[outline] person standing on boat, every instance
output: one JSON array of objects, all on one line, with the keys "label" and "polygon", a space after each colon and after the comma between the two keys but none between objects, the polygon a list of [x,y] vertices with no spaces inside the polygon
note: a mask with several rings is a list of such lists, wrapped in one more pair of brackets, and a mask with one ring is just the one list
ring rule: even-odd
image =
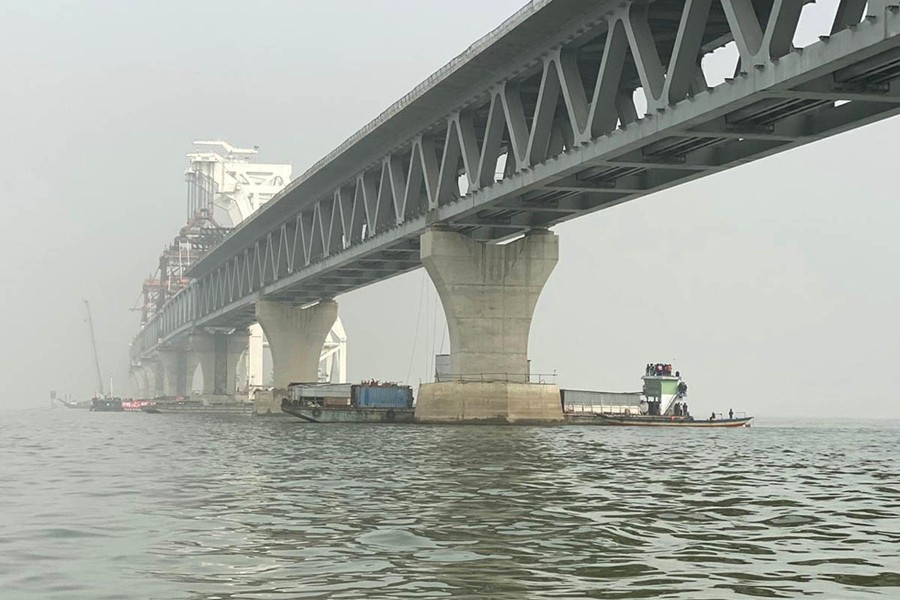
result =
[{"label": "person standing on boat", "polygon": [[732,420],[733,418],[733,409],[729,409],[729,420]]}]

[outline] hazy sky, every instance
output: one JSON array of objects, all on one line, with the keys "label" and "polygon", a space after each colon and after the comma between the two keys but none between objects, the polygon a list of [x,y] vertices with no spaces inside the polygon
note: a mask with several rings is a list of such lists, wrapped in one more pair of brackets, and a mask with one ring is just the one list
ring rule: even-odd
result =
[{"label": "hazy sky", "polygon": [[[139,322],[136,306],[142,280],[154,270],[159,252],[183,223],[185,208],[184,170],[191,140],[217,138],[261,148],[260,160],[292,163],[297,175],[523,4],[523,0],[399,0],[231,2],[222,0],[120,2],[6,0],[0,4],[0,257],[4,286],[0,301],[5,341],[0,347],[0,373],[6,383],[0,406],[45,405],[50,388],[88,397],[94,382],[82,297],[93,304],[104,373],[126,386],[128,344]],[[900,367],[899,196],[896,187],[898,118],[634,201],[558,227],[562,257],[537,307],[530,343],[534,372],[558,371],[562,386],[592,389],[636,389],[645,362],[669,361],[686,374],[694,413],[732,408],[762,415],[900,415],[890,387]],[[422,270],[337,298],[348,334],[351,378],[424,379],[444,336],[442,310]],[[834,5],[833,1],[809,5],[809,33]]]}]

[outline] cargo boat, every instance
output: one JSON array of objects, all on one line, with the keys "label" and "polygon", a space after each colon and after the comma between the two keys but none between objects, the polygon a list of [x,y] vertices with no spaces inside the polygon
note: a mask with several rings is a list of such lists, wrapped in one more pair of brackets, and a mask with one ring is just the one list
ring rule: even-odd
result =
[{"label": "cargo boat", "polygon": [[57,395],[55,391],[50,391],[51,407],[54,407],[58,404],[70,409],[91,409],[93,404],[91,400],[80,400],[82,401],[73,400],[69,397],[62,397]]},{"label": "cargo boat", "polygon": [[561,400],[565,422],[569,424],[611,426],[731,428],[750,427],[754,418],[729,410],[728,415],[713,413],[708,419],[698,419],[690,414],[687,399],[687,385],[677,370],[673,372],[672,365],[658,363],[646,365],[642,392],[592,392],[577,390],[561,390]]},{"label": "cargo boat", "polygon": [[373,381],[361,384],[293,383],[288,388],[288,397],[282,398],[281,411],[312,423],[414,423],[413,397],[411,387],[388,383],[379,383]]},{"label": "cargo boat", "polygon": [[254,406],[252,402],[246,402],[231,400],[216,402],[211,402],[205,399],[161,398],[141,406],[140,410],[147,413],[156,414],[220,414],[250,416],[254,413]]},{"label": "cargo boat", "polygon": [[122,399],[117,397],[96,396],[91,399],[91,405],[89,410],[92,412],[123,412],[125,409],[122,403]]},{"label": "cargo boat", "polygon": [[151,405],[152,401],[106,396],[97,396],[92,398],[90,410],[94,412],[140,412],[147,406]]}]

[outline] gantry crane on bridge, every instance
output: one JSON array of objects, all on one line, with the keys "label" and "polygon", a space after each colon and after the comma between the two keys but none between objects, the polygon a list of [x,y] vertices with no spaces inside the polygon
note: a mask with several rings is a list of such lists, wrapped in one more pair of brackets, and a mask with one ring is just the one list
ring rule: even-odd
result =
[{"label": "gantry crane on bridge", "polygon": [[221,226],[215,221],[210,208],[195,208],[187,223],[169,245],[164,248],[160,255],[157,271],[144,281],[142,292],[143,303],[138,309],[141,313],[141,328],[165,305],[167,300],[187,285],[189,281],[186,275],[188,269],[219,243],[231,229]]},{"label": "gantry crane on bridge", "polygon": [[[263,164],[251,162],[259,147],[241,148],[220,140],[194,142],[197,150],[188,154],[189,164],[184,175],[187,186],[187,222],[160,254],[156,271],[143,282],[140,305],[132,309],[141,313],[141,330],[159,314],[169,300],[190,283],[189,270],[200,260],[216,247],[234,227],[246,219],[272,198],[290,182],[291,166],[287,164]],[[325,381],[344,382],[346,377],[346,334],[339,319],[328,335],[321,359],[320,376]],[[268,344],[259,325],[249,328],[248,347],[241,361],[245,386],[264,386],[268,381],[264,368]]]}]

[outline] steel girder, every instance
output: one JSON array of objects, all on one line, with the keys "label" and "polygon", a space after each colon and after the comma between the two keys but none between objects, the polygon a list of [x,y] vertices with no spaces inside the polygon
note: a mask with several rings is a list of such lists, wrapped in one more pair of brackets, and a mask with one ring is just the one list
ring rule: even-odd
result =
[{"label": "steel girder", "polygon": [[[607,3],[585,0],[548,0],[533,3],[442,70],[310,170],[233,233],[188,273],[195,278],[136,337],[131,351],[136,357],[199,326],[244,326],[254,321],[253,302],[262,297],[304,304],[331,297],[419,267],[418,238],[426,226],[438,224],[485,241],[500,241],[555,224],[900,113],[900,18],[897,7],[882,1],[841,0],[833,22],[818,42],[799,50],[791,46],[805,0],[666,0]],[[735,77],[708,88],[701,58],[732,41],[740,54]],[[441,106],[427,95],[436,89],[445,100]],[[475,64],[477,76],[462,76],[466,67]],[[643,97],[644,114],[639,116],[635,96]]]}]

